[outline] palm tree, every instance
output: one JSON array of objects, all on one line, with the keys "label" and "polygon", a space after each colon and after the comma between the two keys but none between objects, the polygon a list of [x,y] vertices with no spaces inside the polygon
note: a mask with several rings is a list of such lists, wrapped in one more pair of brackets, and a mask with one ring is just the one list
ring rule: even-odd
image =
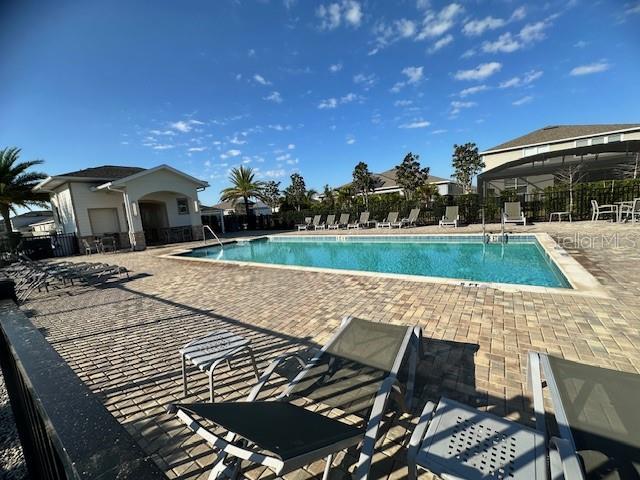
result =
[{"label": "palm tree", "polygon": [[30,208],[32,206],[45,207],[48,200],[48,193],[35,193],[31,190],[42,180],[48,177],[45,173],[37,172],[26,172],[29,168],[42,164],[43,160],[34,160],[23,162],[19,162],[20,149],[15,147],[0,149],[0,214],[2,215],[7,233],[11,233],[12,229],[10,219],[11,212],[16,213],[16,207]]},{"label": "palm tree", "polygon": [[249,216],[249,198],[253,197],[263,200],[263,194],[264,182],[255,180],[255,176],[252,169],[248,167],[241,166],[232,169],[229,178],[232,186],[225,188],[221,193],[221,199],[224,201],[231,201],[235,204],[239,199],[243,199],[246,215]]}]

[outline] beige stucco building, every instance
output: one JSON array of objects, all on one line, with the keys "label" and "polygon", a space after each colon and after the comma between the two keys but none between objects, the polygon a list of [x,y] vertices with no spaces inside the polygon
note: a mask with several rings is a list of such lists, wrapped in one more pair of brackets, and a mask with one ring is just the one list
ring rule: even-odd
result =
[{"label": "beige stucco building", "polygon": [[36,186],[33,190],[49,192],[57,233],[76,233],[80,241],[85,240],[91,241],[103,235],[110,235],[116,238],[120,247],[130,247],[134,249],[142,249],[149,245],[202,238],[202,228],[198,192],[207,187],[208,183],[166,165],[161,165],[148,169],[106,165],[49,177]]},{"label": "beige stucco building", "polygon": [[555,125],[542,128],[479,153],[485,162],[485,168],[478,178],[478,191],[486,195],[498,194],[505,189],[514,189],[520,194],[532,193],[554,185],[558,171],[570,165],[581,165],[581,169],[587,174],[585,181],[626,177],[637,163],[640,150],[640,124],[603,124],[601,125]]}]

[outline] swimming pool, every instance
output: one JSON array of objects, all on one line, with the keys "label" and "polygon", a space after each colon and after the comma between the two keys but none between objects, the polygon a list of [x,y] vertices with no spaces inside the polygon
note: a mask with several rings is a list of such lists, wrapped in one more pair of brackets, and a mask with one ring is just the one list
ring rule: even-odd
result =
[{"label": "swimming pool", "polygon": [[350,236],[308,235],[275,236],[229,244],[197,248],[179,255],[185,257],[227,261],[296,266],[444,278],[471,281],[562,288],[571,288],[571,285],[534,236],[524,236],[510,237],[508,243],[484,243],[479,235],[464,236],[460,235],[438,236],[429,235],[411,236],[354,235]]}]

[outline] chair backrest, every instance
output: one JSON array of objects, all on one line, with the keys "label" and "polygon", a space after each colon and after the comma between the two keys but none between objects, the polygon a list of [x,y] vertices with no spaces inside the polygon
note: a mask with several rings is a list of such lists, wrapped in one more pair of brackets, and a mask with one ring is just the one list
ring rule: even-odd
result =
[{"label": "chair backrest", "polygon": [[520,202],[505,202],[504,207],[504,212],[508,219],[509,218],[517,219],[521,218],[521,212],[522,214],[521,206]]},{"label": "chair backrest", "polygon": [[598,202],[596,200],[592,199],[591,200],[591,205],[594,210],[598,210]]},{"label": "chair backrest", "polygon": [[332,214],[327,216],[326,223],[327,225],[331,225],[335,224],[335,214]]},{"label": "chair backrest", "polygon": [[393,223],[397,222],[398,217],[399,213],[397,212],[390,212],[388,215],[387,220],[389,223]]},{"label": "chair backrest", "polygon": [[361,213],[359,223],[366,223],[368,222],[370,213],[367,211]]},{"label": "chair backrest", "polygon": [[340,219],[339,223],[342,224],[346,224],[348,223],[350,218],[350,214],[348,213],[342,213],[340,217]]},{"label": "chair backrest", "polygon": [[82,243],[84,248],[89,249],[91,248],[90,244],[88,243],[86,239],[82,239]]},{"label": "chair backrest", "polygon": [[321,216],[322,215],[315,215],[313,219],[313,224],[314,226],[318,226],[320,224]]},{"label": "chair backrest", "polygon": [[640,198],[635,198],[633,202],[632,211],[632,212],[636,213],[640,212]]},{"label": "chair backrest", "polygon": [[371,408],[380,385],[390,375],[397,375],[407,350],[412,331],[411,327],[369,321],[355,318],[350,318],[324,348],[317,358],[317,363],[306,372],[292,382],[293,385],[286,394],[308,398],[340,409],[349,413],[365,412]]},{"label": "chair backrest", "polygon": [[551,392],[554,408],[561,408],[567,421],[576,450],[581,455],[587,478],[600,478],[602,465],[606,465],[607,472],[612,472],[608,478],[637,478],[640,461],[640,415],[638,415],[638,398],[640,398],[640,375],[583,364],[551,356],[547,356],[555,381]]},{"label": "chair backrest", "polygon": [[408,218],[409,222],[413,223],[414,222],[416,221],[418,217],[420,212],[420,208],[415,208],[411,210]]},{"label": "chair backrest", "polygon": [[304,222],[306,224],[311,224],[312,220],[312,217],[305,217]]},{"label": "chair backrest", "polygon": [[446,220],[453,221],[457,219],[459,215],[459,206],[447,206],[445,210],[445,214],[444,219]]}]

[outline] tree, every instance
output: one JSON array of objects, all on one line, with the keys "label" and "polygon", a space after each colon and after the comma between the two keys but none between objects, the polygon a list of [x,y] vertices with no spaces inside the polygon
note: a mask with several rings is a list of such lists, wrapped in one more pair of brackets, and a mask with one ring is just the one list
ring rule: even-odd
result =
[{"label": "tree", "polygon": [[0,211],[2,215],[7,233],[12,233],[10,217],[11,212],[16,213],[16,207],[30,208],[31,206],[44,207],[49,198],[47,193],[35,193],[31,190],[42,180],[48,177],[45,173],[37,172],[27,172],[31,167],[42,164],[44,160],[33,160],[19,163],[20,149],[15,147],[0,149]]},{"label": "tree", "polygon": [[348,208],[351,204],[353,197],[353,192],[351,186],[345,186],[337,190],[337,195],[336,202],[341,206],[346,205]]},{"label": "tree", "polygon": [[326,184],[323,189],[323,198],[322,202],[327,206],[330,208],[333,208],[335,204],[335,200],[334,193],[333,189],[327,184]]},{"label": "tree", "polygon": [[569,192],[569,212],[573,214],[574,198],[574,191],[576,184],[582,181],[586,174],[583,170],[583,163],[582,162],[575,164],[566,166],[556,171],[554,176],[557,182],[565,186]]},{"label": "tree", "polygon": [[270,181],[264,184],[262,190],[263,201],[274,211],[280,204],[281,200],[280,189],[279,190],[280,182]]},{"label": "tree", "polygon": [[405,196],[408,200],[412,199],[414,193],[428,182],[429,172],[429,167],[421,168],[419,161],[419,155],[409,152],[404,158],[401,164],[396,167],[396,175],[398,184],[404,190]]},{"label": "tree", "polygon": [[249,167],[240,166],[232,169],[229,179],[232,185],[221,191],[221,199],[224,201],[231,201],[235,205],[239,199],[243,199],[246,215],[250,215],[249,204],[249,198],[256,198],[264,201],[263,191],[264,183],[260,181],[255,180],[255,176],[252,169]]},{"label": "tree", "polygon": [[362,193],[365,203],[365,208],[369,209],[369,192],[374,191],[377,183],[375,178],[369,170],[367,164],[363,162],[359,162],[354,169],[352,174],[353,180],[352,185],[356,192]]},{"label": "tree", "polygon": [[284,191],[286,197],[289,204],[295,206],[297,211],[300,211],[301,207],[306,201],[306,185],[304,180],[302,176],[297,173],[293,173],[290,178],[291,178],[291,185],[287,187]]},{"label": "tree", "polygon": [[462,186],[464,193],[471,193],[472,189],[472,181],[474,176],[481,172],[485,165],[481,157],[479,156],[478,149],[475,143],[467,143],[463,145],[454,144],[454,150],[452,158],[452,164],[454,171],[453,177]]}]

